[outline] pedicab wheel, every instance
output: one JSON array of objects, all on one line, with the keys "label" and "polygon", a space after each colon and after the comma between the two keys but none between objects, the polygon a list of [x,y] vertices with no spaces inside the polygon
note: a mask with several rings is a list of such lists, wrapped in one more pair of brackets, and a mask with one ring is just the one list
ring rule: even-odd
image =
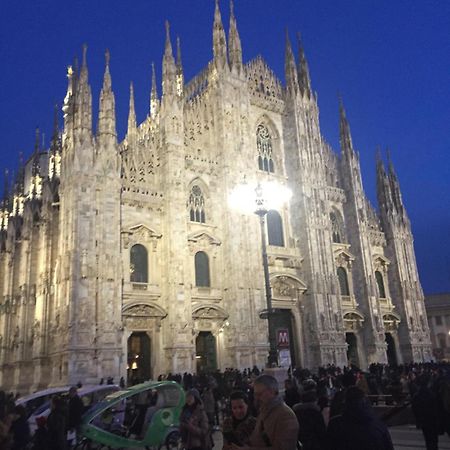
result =
[{"label": "pedicab wheel", "polygon": [[173,450],[177,450],[181,448],[181,436],[179,432],[180,431],[171,431],[166,437],[165,441],[160,447],[160,449]]}]

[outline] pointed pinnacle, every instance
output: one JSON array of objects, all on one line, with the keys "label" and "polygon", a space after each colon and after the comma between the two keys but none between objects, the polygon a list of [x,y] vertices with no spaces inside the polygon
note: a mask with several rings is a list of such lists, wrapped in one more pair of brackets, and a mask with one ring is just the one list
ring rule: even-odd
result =
[{"label": "pointed pinnacle", "polygon": [[109,66],[110,60],[110,53],[109,49],[106,49],[105,52],[105,62],[106,66]]},{"label": "pointed pinnacle", "polygon": [[178,35],[176,40],[177,46],[177,66],[180,67],[181,67],[181,45],[179,36]]},{"label": "pointed pinnacle", "polygon": [[83,44],[82,61],[82,67],[86,67],[87,65],[86,57],[87,53],[87,44],[85,43]]},{"label": "pointed pinnacle", "polygon": [[35,151],[36,153],[39,152],[40,148],[40,130],[38,126],[37,125],[35,132]]},{"label": "pointed pinnacle", "polygon": [[58,121],[58,105],[57,102],[54,106],[54,118],[53,129],[53,133],[52,140],[55,140],[58,136],[59,132]]},{"label": "pointed pinnacle", "polygon": [[233,18],[234,18],[234,4],[233,0],[230,0],[230,17]]},{"label": "pointed pinnacle", "polygon": [[152,69],[152,86],[151,90],[153,92],[151,93],[156,92],[156,80],[155,67],[154,62],[151,63]]}]

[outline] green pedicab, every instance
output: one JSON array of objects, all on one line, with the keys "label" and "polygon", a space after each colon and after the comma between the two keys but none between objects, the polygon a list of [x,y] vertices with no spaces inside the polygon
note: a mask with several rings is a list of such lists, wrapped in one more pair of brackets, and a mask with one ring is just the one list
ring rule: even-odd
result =
[{"label": "green pedicab", "polygon": [[163,381],[161,382],[146,382],[111,394],[84,415],[81,428],[81,447],[86,449],[91,448],[135,448],[158,449],[165,448],[169,449],[178,448],[180,435],[179,430],[179,420],[181,411],[185,401],[184,391],[178,383],[171,381]]}]

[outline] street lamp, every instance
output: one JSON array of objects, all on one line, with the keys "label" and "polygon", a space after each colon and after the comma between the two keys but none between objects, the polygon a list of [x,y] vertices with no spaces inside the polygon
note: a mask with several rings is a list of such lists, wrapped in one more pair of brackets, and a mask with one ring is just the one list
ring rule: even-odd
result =
[{"label": "street lamp", "polygon": [[284,186],[274,182],[268,182],[262,183],[258,182],[256,187],[246,184],[237,187],[230,195],[229,201],[232,206],[244,212],[252,211],[259,217],[261,237],[262,260],[264,273],[266,305],[266,310],[262,311],[261,318],[267,318],[268,322],[269,348],[268,363],[268,367],[278,366],[278,357],[274,316],[275,311],[272,307],[272,295],[268,263],[266,227],[266,217],[269,210],[279,208],[288,201],[292,194],[290,190]]}]

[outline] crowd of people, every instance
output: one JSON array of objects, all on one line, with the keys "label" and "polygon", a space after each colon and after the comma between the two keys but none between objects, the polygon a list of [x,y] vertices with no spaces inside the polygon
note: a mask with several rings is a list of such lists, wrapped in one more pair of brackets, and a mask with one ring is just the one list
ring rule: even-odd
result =
[{"label": "crowd of people", "polygon": [[[160,376],[158,380],[173,380],[182,385],[186,392],[186,402],[180,415],[180,434],[185,450],[209,450],[213,447],[212,433],[221,430],[225,450],[272,448],[282,450],[350,450],[355,449],[392,450],[393,446],[387,426],[375,412],[374,406],[383,405],[405,406],[411,404],[418,428],[422,429],[426,450],[437,450],[439,435],[450,434],[450,363],[422,363],[397,366],[371,365],[366,373],[352,366],[343,369],[333,366],[320,368],[315,373],[303,368],[287,371],[283,390],[279,391],[279,382],[269,373],[254,367],[241,371],[234,369],[197,374],[170,374]],[[53,397],[50,415],[46,419],[38,417],[36,432],[31,436],[25,407],[15,404],[16,396],[0,391],[0,449],[10,450],[35,449],[65,450],[70,447],[74,432],[82,422],[83,404],[77,393],[77,387],[72,387],[66,400]]]}]

